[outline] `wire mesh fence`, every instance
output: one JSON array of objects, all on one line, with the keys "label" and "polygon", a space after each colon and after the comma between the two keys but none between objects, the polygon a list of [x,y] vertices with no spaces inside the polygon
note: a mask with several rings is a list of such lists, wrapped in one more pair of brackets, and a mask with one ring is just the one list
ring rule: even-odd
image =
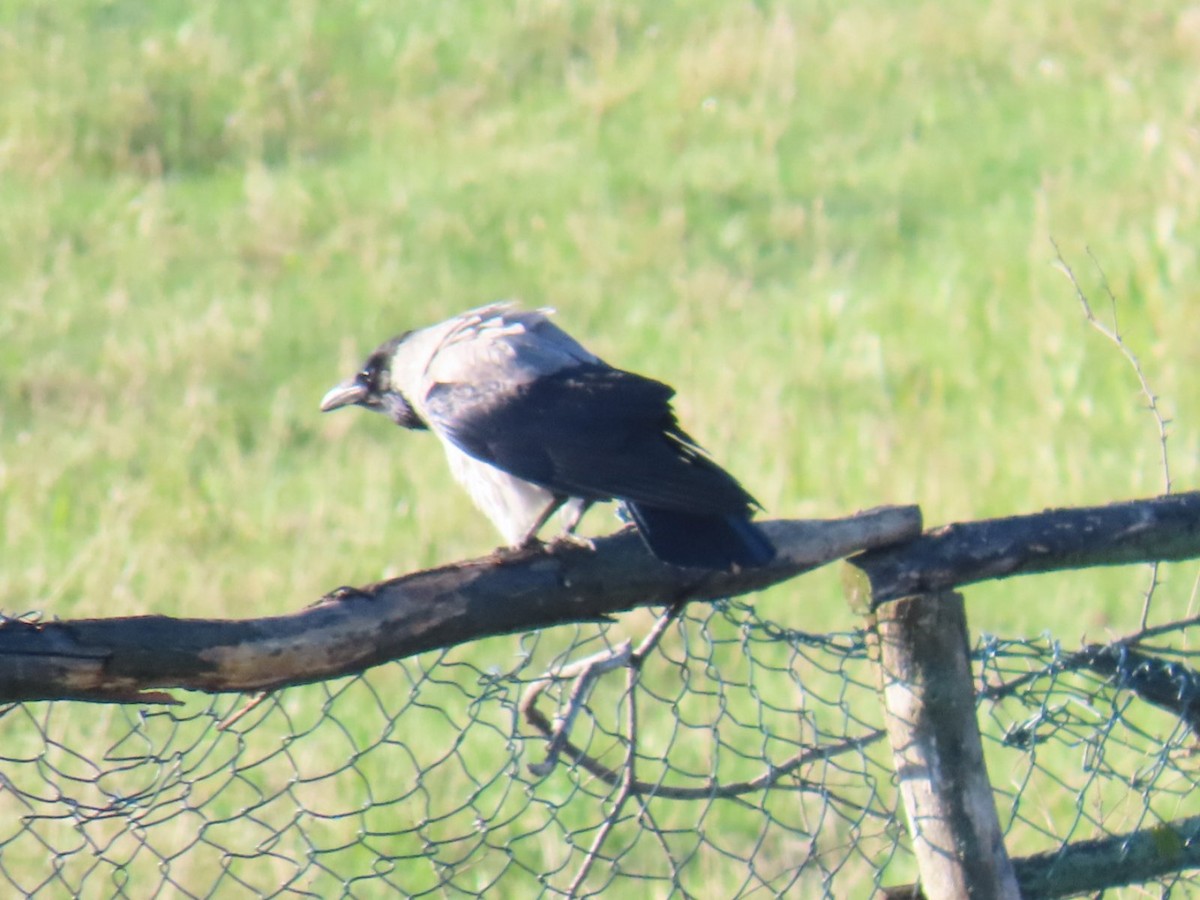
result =
[{"label": "wire mesh fence", "polygon": [[[1200,813],[1195,788],[1200,771],[1195,732],[1183,714],[1200,699],[1191,663],[1197,654],[1164,646],[1151,656],[1118,643],[1071,649],[1046,636],[1029,642],[985,638],[976,652],[980,675],[980,725],[986,740],[992,743],[989,767],[997,804],[1008,831],[1007,844],[1011,855],[1059,850],[1077,842],[1147,830],[1159,837],[1164,861],[1180,850],[1170,825]],[[1165,896],[1173,885],[1200,886],[1200,875],[1170,870],[1157,886]],[[1156,703],[1152,691],[1167,690],[1171,703]]]},{"label": "wire mesh fence", "polygon": [[[782,627],[743,602],[691,606],[677,619],[635,612],[619,623],[561,628],[474,644],[379,667],[359,676],[252,697],[182,694],[180,706],[140,707],[59,702],[10,705],[0,715],[0,880],[5,892],[36,896],[382,896],[560,896],[635,889],[639,896],[865,896],[878,886],[916,881],[897,794],[866,633],[809,634]],[[1137,664],[1103,663],[1047,638],[1023,641],[984,637],[975,646],[980,721],[1009,849],[1014,855],[1060,849],[1071,842],[1153,826],[1196,813],[1194,733],[1185,719],[1136,688]],[[574,661],[618,655],[624,641],[657,626],[663,634],[643,656],[596,676],[587,689],[567,671]],[[530,720],[566,715],[577,705],[560,758],[547,767],[547,739]],[[1199,879],[1180,872],[1163,884],[1197,886]],[[1184,657],[1165,675],[1190,671]]]}]

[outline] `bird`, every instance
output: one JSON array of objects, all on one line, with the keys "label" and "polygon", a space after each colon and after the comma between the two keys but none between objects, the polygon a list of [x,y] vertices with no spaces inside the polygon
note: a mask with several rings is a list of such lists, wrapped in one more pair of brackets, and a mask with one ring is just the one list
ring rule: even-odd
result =
[{"label": "bird", "polygon": [[539,546],[539,532],[556,512],[562,511],[562,540],[575,540],[575,529],[593,503],[620,500],[651,553],[666,564],[727,571],[763,566],[775,558],[776,548],[751,518],[760,505],[731,475],[714,462],[679,425],[670,402],[675,389],[659,381],[608,365],[551,321],[552,308],[525,310],[508,301],[477,307],[438,324],[400,334],[377,347],[355,375],[326,392],[319,407],[324,412],[355,405],[386,415],[403,429],[431,431],[441,442],[453,475],[514,551]]}]

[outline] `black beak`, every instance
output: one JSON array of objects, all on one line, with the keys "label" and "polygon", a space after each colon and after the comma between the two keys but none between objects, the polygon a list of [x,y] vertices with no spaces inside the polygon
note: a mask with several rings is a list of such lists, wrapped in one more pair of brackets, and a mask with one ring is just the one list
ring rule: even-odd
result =
[{"label": "black beak", "polygon": [[327,392],[321,400],[320,407],[322,413],[338,409],[342,407],[361,403],[368,396],[368,388],[355,378],[337,385]]}]

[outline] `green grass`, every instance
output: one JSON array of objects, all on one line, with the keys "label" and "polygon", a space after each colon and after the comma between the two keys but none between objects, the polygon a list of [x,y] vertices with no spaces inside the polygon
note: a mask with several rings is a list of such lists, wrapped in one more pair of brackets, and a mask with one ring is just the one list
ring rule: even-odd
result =
[{"label": "green grass", "polygon": [[[0,609],[69,616],[145,613],[242,616],[294,610],[338,584],[359,583],[490,550],[497,538],[450,482],[437,443],[362,414],[319,415],[317,400],[383,338],[501,296],[558,308],[561,323],[612,363],[674,383],[681,420],[778,517],[836,516],[883,503],[920,503],[928,524],[1156,494],[1164,488],[1155,428],[1127,362],[1084,321],[1049,241],[1056,238],[1104,318],[1111,315],[1089,247],[1115,290],[1122,332],[1167,409],[1175,487],[1193,488],[1200,454],[1200,318],[1195,315],[1200,216],[1200,147],[1193,132],[1200,19],[1174,4],[858,3],[489,3],[71,2],[0,2],[0,532]],[[1069,643],[1136,627],[1146,573],[1126,569],[979,586],[968,593],[972,628],[1007,635],[1049,633]],[[762,596],[762,615],[807,631],[856,627],[832,570]],[[1154,617],[1163,621],[1186,611],[1195,567],[1169,568]]]}]

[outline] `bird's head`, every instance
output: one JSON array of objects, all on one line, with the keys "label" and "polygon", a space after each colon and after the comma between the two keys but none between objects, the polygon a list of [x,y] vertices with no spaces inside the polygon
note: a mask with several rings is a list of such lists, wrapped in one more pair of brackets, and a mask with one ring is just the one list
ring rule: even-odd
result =
[{"label": "bird's head", "polygon": [[424,429],[428,427],[393,381],[392,374],[393,362],[407,337],[407,333],[386,342],[370,355],[356,375],[330,389],[321,400],[320,408],[323,413],[351,405],[358,405],[386,415],[399,425],[411,429]]}]

